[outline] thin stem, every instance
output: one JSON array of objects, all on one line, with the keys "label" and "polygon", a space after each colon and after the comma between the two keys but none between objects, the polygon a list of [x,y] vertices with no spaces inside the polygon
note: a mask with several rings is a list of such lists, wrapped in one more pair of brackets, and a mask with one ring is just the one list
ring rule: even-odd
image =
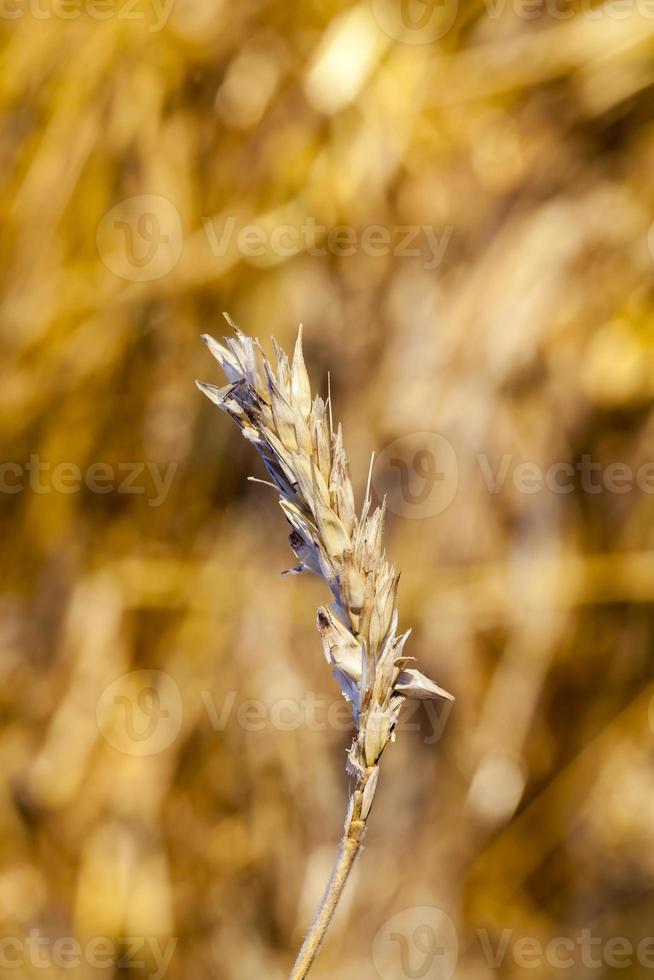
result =
[{"label": "thin stem", "polygon": [[[304,980],[308,973],[317,955],[361,846],[374,793],[377,775],[373,766],[360,777],[351,798],[347,822],[337,858],[324,894],[322,898],[289,978],[289,980]],[[364,802],[364,791],[370,781],[369,791]]]}]

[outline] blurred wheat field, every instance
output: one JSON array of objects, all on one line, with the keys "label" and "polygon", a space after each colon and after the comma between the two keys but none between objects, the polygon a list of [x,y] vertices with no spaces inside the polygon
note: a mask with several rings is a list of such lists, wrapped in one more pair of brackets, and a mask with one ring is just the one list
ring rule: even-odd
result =
[{"label": "blurred wheat field", "polygon": [[[218,380],[198,335],[224,333],[223,309],[267,346],[273,333],[287,349],[302,321],[309,374],[342,422],[360,503],[374,449],[373,489],[389,493],[388,553],[401,572],[400,609],[412,656],[458,699],[451,713],[410,715],[386,757],[365,849],[313,975],[319,980],[649,976],[654,964],[654,819],[652,671],[654,394],[654,11],[646,4],[396,3],[210,3],[204,0],[102,4],[6,0],[1,17],[0,147],[3,587],[0,597],[0,845],[0,976],[284,979],[320,894],[341,832],[351,727],[319,648],[314,609],[327,598],[316,581],[280,577],[293,562],[274,495],[245,477],[264,476],[251,450],[197,393],[193,379]],[[589,953],[580,939],[585,931],[599,940]]]}]

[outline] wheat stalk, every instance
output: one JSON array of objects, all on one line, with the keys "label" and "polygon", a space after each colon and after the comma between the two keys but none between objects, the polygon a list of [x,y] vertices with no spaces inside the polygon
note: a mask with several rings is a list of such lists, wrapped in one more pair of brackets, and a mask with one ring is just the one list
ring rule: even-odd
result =
[{"label": "wheat stalk", "polygon": [[341,847],[328,885],[289,979],[302,980],[310,970],[362,842],[377,785],[381,754],[393,736],[402,703],[407,698],[453,698],[415,668],[403,652],[410,630],[398,636],[397,592],[399,576],[385,558],[383,543],[385,504],[371,511],[370,478],[361,514],[357,515],[340,425],[333,431],[331,399],[312,398],[302,350],[302,331],[300,327],[292,363],[274,340],[275,366],[265,356],[258,341],[243,334],[225,315],[236,334],[222,344],[206,334],[203,338],[229,381],[224,388],[198,382],[199,389],[234,419],[262,457],[291,529],[290,544],[300,563],[286,574],[313,572],[324,579],[332,594],[333,605],[319,608],[317,623],[325,654],[343,694],[352,706],[356,732],[348,757],[347,770],[355,777]]}]

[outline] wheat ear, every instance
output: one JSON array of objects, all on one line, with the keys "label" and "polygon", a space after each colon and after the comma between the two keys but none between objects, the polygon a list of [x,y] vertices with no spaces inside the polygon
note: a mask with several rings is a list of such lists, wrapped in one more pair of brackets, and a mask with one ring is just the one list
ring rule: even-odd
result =
[{"label": "wheat ear", "polygon": [[415,668],[403,652],[410,630],[398,636],[397,592],[399,576],[385,558],[383,543],[385,504],[372,511],[369,479],[361,514],[357,515],[340,425],[333,431],[331,402],[312,396],[302,350],[302,331],[300,327],[292,362],[274,340],[275,366],[267,359],[258,341],[243,334],[225,315],[235,333],[222,344],[205,334],[204,340],[223,370],[229,384],[221,388],[198,382],[199,389],[234,419],[262,457],[291,530],[290,543],[299,563],[286,574],[313,572],[324,579],[333,597],[332,606],[319,608],[317,622],[325,655],[343,694],[352,707],[356,731],[346,767],[355,778],[339,854],[328,885],[289,979],[305,978],[317,954],[363,840],[377,784],[381,754],[392,739],[402,703],[407,698],[453,698]]}]

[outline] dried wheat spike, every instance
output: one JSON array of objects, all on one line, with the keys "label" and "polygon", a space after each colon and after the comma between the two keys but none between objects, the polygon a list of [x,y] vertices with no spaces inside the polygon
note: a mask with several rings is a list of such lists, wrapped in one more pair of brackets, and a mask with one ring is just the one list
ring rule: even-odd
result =
[{"label": "dried wheat spike", "polygon": [[307,976],[361,843],[376,788],[379,761],[386,744],[393,739],[401,705],[406,698],[453,698],[418,670],[403,653],[410,630],[398,636],[397,592],[399,577],[386,559],[383,547],[385,503],[371,512],[370,480],[361,513],[357,514],[340,424],[333,432],[330,406],[320,396],[312,397],[302,349],[301,326],[292,361],[274,340],[275,365],[267,359],[258,341],[243,334],[225,315],[236,333],[222,344],[206,334],[203,339],[223,370],[229,384],[221,388],[198,382],[199,389],[234,419],[261,455],[291,530],[290,543],[299,563],[286,574],[310,572],[323,577],[332,594],[333,605],[319,608],[317,622],[325,654],[345,698],[352,704],[356,733],[348,758],[348,768],[355,778],[340,856],[326,893],[291,975],[294,980]]}]

